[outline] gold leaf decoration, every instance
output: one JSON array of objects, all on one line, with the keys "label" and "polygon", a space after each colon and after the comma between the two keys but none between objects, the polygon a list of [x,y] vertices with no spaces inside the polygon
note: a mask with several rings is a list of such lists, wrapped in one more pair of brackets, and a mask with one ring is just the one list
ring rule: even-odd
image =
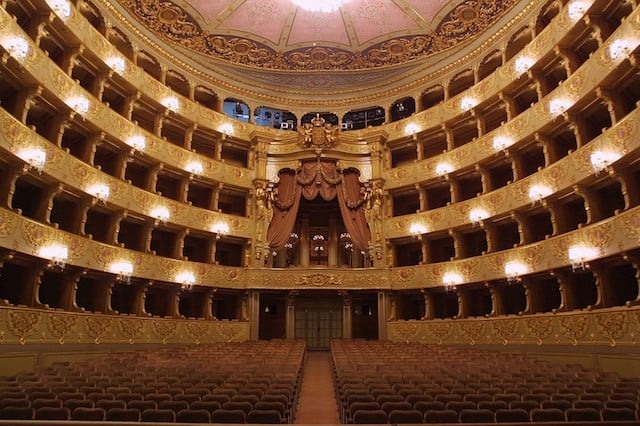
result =
[{"label": "gold leaf decoration", "polygon": [[58,338],[60,344],[64,343],[65,337],[72,333],[74,328],[78,322],[78,316],[69,314],[50,314],[47,319],[47,327],[49,331],[53,336]]}]

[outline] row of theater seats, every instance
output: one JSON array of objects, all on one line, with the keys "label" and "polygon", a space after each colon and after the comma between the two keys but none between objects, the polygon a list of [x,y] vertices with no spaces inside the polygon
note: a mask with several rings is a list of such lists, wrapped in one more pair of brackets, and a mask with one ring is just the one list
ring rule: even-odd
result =
[{"label": "row of theater seats", "polygon": [[57,363],[30,373],[0,378],[0,419],[41,420],[130,421],[204,423],[293,423],[299,390],[301,370],[306,350],[306,343],[289,339],[257,342],[231,343],[118,353],[86,362],[70,363]]},{"label": "row of theater seats", "polygon": [[600,372],[577,365],[557,365],[533,359],[523,355],[426,345],[357,340],[333,340],[331,346],[336,395],[340,407],[342,423],[378,424],[383,423],[459,423],[574,422],[635,422],[639,419],[640,378],[621,378],[616,374]]}]

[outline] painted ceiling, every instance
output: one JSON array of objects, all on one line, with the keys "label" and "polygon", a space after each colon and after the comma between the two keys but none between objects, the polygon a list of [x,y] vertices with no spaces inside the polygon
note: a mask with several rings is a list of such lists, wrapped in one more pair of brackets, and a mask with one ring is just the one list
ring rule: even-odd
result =
[{"label": "painted ceiling", "polygon": [[351,0],[339,10],[329,13],[309,12],[295,6],[288,0],[118,0],[136,20],[170,44],[221,62],[258,69],[283,71],[358,70],[379,68],[403,64],[441,52],[473,38],[496,22],[518,0]]}]

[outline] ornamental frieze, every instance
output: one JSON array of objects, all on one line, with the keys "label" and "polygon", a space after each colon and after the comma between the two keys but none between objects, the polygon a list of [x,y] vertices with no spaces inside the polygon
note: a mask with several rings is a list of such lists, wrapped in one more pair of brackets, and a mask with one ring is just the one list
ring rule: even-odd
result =
[{"label": "ornamental frieze", "polygon": [[121,4],[137,19],[149,29],[168,42],[222,61],[254,67],[277,70],[349,70],[370,69],[405,63],[430,56],[458,45],[474,38],[492,25],[515,4],[517,0],[465,0],[442,18],[434,30],[430,30],[425,33],[394,38],[371,46],[360,52],[356,52],[334,47],[318,46],[298,48],[283,52],[275,49],[261,42],[234,35],[216,34],[204,29],[193,16],[172,1],[164,0],[121,0]]}]

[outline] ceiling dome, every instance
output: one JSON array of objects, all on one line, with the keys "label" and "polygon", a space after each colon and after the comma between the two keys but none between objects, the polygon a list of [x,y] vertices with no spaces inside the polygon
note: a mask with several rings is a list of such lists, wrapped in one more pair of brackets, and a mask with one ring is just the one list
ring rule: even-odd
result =
[{"label": "ceiling dome", "polygon": [[287,0],[117,0],[128,13],[165,42],[217,61],[265,70],[291,71],[348,70],[367,70],[407,63],[448,49],[473,38],[496,22],[518,0],[350,0],[333,12],[308,11]]}]

